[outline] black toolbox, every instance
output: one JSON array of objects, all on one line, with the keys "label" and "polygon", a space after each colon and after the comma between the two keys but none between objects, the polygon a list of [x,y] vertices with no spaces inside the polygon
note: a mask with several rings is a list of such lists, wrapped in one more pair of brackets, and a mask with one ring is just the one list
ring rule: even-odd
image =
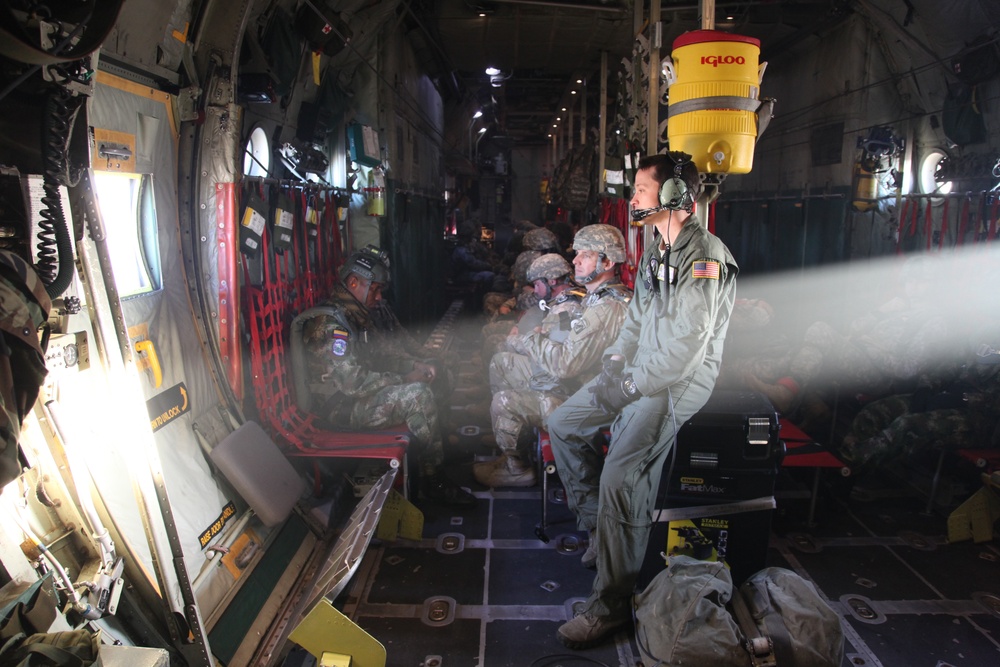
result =
[{"label": "black toolbox", "polygon": [[784,453],[784,443],[780,440],[778,417],[771,403],[761,393],[749,390],[717,389],[704,407],[681,427],[674,452],[665,463],[653,516],[654,522],[638,582],[641,589],[665,566],[664,556],[683,554],[706,560],[723,560],[729,564],[736,585],[765,566],[774,500],[774,486]]}]

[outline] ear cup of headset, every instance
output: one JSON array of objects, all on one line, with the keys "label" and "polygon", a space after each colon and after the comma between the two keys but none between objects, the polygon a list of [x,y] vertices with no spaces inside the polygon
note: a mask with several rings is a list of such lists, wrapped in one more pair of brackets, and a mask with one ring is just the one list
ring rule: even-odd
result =
[{"label": "ear cup of headset", "polygon": [[660,205],[669,209],[674,210],[689,208],[692,199],[691,194],[687,185],[680,177],[675,176],[663,182],[659,191],[659,201]]}]

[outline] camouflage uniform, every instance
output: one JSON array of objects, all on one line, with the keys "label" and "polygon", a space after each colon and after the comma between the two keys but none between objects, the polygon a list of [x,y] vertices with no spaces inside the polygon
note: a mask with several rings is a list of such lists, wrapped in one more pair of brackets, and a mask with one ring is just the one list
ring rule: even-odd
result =
[{"label": "camouflage uniform", "polygon": [[506,293],[492,292],[485,295],[483,302],[484,313],[491,318],[501,316],[500,309],[506,306],[512,313],[516,311],[520,312],[537,303],[537,298],[530,289],[526,294],[530,295],[534,299],[520,300],[520,296],[524,293],[524,287],[530,285],[526,278],[527,271],[533,261],[542,255],[541,251],[533,250],[525,250],[519,254],[513,265],[511,272],[514,284],[514,294]]},{"label": "camouflage uniform", "polygon": [[420,459],[425,472],[437,467],[444,459],[434,394],[426,382],[406,383],[401,377],[413,369],[413,359],[408,355],[396,355],[374,342],[374,324],[369,312],[342,284],[337,284],[326,304],[338,308],[336,315],[315,317],[306,324],[303,334],[309,370],[309,385],[319,412],[334,426],[358,429],[377,429],[404,422],[416,439],[424,445]]},{"label": "camouflage uniform", "polygon": [[517,293],[502,304],[509,307],[516,320],[512,318],[500,319],[483,326],[483,343],[481,357],[484,363],[488,364],[493,355],[499,350],[504,349],[504,342],[515,325],[521,334],[525,334],[541,323],[545,313],[538,306],[540,299],[531,287],[533,280],[528,279],[528,272],[534,262],[544,255],[538,250],[528,250],[521,253],[515,263],[514,271]]},{"label": "camouflage uniform", "polygon": [[829,386],[835,383],[849,390],[882,396],[888,391],[911,390],[920,379],[921,374],[934,370],[929,364],[936,363],[934,353],[941,348],[947,334],[946,322],[931,307],[915,305],[901,305],[891,311],[856,319],[846,336],[825,322],[816,322],[806,331],[803,344],[790,361],[789,374],[803,387],[811,385]]},{"label": "camouflage uniform", "polygon": [[424,363],[435,367],[436,375],[430,386],[439,405],[443,405],[448,399],[454,386],[453,374],[449,366],[449,360],[442,358],[432,358],[425,347],[415,339],[399,321],[388,302],[380,301],[371,311],[373,329],[369,331],[369,339],[375,350],[375,356]]},{"label": "camouflage uniform", "polygon": [[845,437],[840,453],[846,461],[859,470],[875,466],[897,458],[906,457],[931,448],[995,448],[1000,446],[1000,366],[994,357],[992,365],[972,363],[954,384],[941,391],[889,396],[866,405],[854,418],[850,433]]},{"label": "camouflage uniform", "polygon": [[624,285],[614,282],[602,285],[591,294],[577,287],[564,293],[567,304],[576,304],[576,308],[553,308],[543,322],[540,330],[518,338],[515,345],[521,352],[501,352],[494,356],[490,369],[490,385],[494,391],[491,412],[496,443],[504,453],[515,454],[520,439],[527,436],[531,427],[541,426],[552,411],[599,371],[602,354],[617,335],[626,312],[631,293]]},{"label": "camouflage uniform", "polygon": [[51,308],[51,302],[43,284],[29,264],[16,254],[0,250],[0,488],[20,474],[17,445],[23,418],[32,407],[47,373],[43,347],[39,340],[38,331],[46,322]]}]

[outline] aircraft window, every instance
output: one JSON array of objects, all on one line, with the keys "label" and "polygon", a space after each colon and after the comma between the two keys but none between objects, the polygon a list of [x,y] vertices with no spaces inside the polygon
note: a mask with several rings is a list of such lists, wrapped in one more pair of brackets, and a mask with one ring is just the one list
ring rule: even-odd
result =
[{"label": "aircraft window", "polygon": [[107,231],[107,242],[116,284],[121,298],[152,292],[162,286],[158,246],[156,216],[152,177],[148,175],[126,174],[110,172],[95,172],[94,178],[95,188],[104,224]]},{"label": "aircraft window", "polygon": [[256,127],[251,133],[245,147],[243,173],[250,177],[267,177],[270,166],[270,154],[268,138],[262,127]]},{"label": "aircraft window", "polygon": [[947,157],[943,151],[937,150],[932,150],[923,157],[920,164],[919,173],[919,185],[920,189],[923,194],[947,194],[952,191],[953,185],[953,181],[939,181],[938,174],[943,162]]}]

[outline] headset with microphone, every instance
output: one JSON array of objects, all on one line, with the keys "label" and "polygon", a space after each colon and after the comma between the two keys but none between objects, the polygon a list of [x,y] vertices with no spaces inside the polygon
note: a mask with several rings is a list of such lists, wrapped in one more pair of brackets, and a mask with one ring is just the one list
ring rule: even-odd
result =
[{"label": "headset with microphone", "polygon": [[662,183],[658,194],[659,206],[650,208],[633,210],[631,214],[632,221],[638,223],[654,213],[665,210],[684,210],[691,213],[695,202],[695,194],[682,177],[683,166],[692,162],[687,154],[678,152],[666,154],[674,163],[673,175]]}]

